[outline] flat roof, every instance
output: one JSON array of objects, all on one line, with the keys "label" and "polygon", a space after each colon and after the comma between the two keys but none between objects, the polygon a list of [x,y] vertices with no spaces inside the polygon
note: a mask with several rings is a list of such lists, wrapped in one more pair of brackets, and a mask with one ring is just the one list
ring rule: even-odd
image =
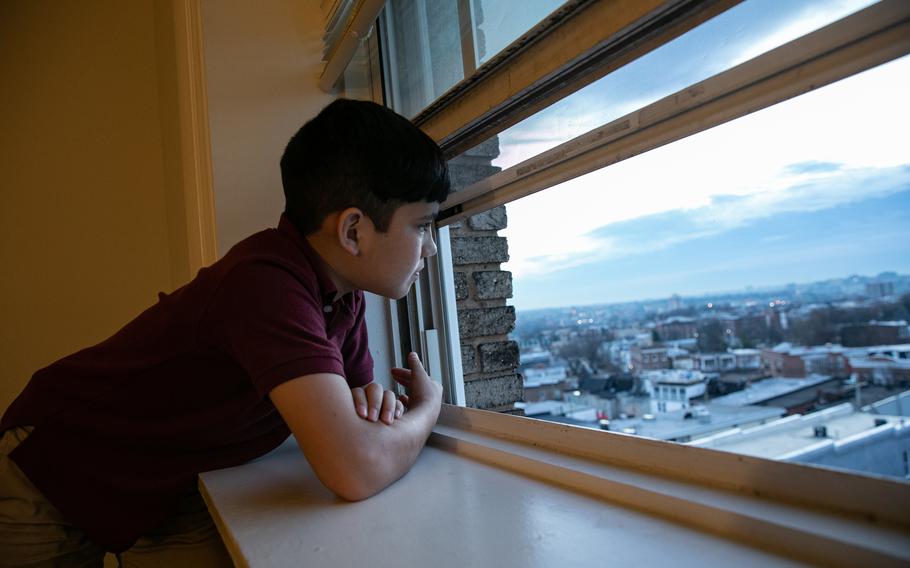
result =
[{"label": "flat roof", "polygon": [[[772,423],[739,433],[723,437],[702,446],[747,455],[772,459],[778,459],[791,453],[816,444],[826,439],[836,441],[876,427],[875,421],[883,419],[890,422],[899,421],[900,417],[876,415],[869,413],[855,411],[846,403],[844,411],[827,414],[823,411],[804,415],[796,419],[779,421],[779,423]],[[815,438],[815,426],[826,426],[827,438]]]},{"label": "flat roof", "polygon": [[[610,420],[610,430],[620,432],[625,428],[635,428],[637,435],[663,440],[702,436],[725,429],[780,417],[786,412],[784,408],[747,406],[729,406],[713,403],[709,403],[704,406],[709,412],[706,422],[691,409],[654,414],[654,420],[646,420],[639,418]],[[686,413],[691,413],[693,418],[685,418]]]},{"label": "flat roof", "polygon": [[825,375],[811,375],[805,378],[768,378],[754,383],[740,391],[715,398],[713,402],[724,405],[735,406],[743,406],[756,404],[823,383],[832,380],[832,377]]}]

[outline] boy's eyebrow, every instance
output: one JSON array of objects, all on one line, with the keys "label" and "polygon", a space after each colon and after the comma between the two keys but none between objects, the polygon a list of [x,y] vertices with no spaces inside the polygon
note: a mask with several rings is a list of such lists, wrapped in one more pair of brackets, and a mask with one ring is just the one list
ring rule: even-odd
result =
[{"label": "boy's eyebrow", "polygon": [[419,219],[421,221],[431,222],[437,220],[439,216],[439,212],[435,212],[424,216]]}]

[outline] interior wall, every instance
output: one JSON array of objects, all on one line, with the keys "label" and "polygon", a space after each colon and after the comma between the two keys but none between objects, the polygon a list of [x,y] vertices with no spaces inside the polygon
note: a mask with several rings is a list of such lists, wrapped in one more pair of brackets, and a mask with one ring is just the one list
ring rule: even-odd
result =
[{"label": "interior wall", "polygon": [[[322,17],[317,2],[293,0],[267,0],[256,2],[205,0],[203,25],[208,106],[212,150],[218,248],[221,255],[243,238],[264,228],[276,226],[284,205],[279,166],[280,157],[290,137],[308,120],[334,99],[334,95],[321,91],[316,84],[322,69]],[[377,379],[387,385],[391,380],[387,370],[392,363],[390,342],[388,301],[369,294],[367,320],[370,337],[370,347],[376,363]]]},{"label": "interior wall", "polygon": [[279,161],[285,145],[296,130],[335,97],[318,89],[316,82],[322,67],[322,19],[317,2],[301,2],[297,0],[268,0],[257,2],[205,0],[203,16],[206,75],[212,148],[218,246],[222,255],[238,241],[259,230],[276,225],[284,203],[280,180]]},{"label": "interior wall", "polygon": [[172,289],[180,278],[176,276],[179,260],[172,258],[166,182],[169,177],[163,146],[173,147],[163,128],[159,51],[154,0],[93,2],[89,10],[83,3],[42,0],[8,0],[0,3],[0,119],[4,134],[0,139],[0,199],[0,261],[4,267],[0,285],[0,361],[4,362],[0,384],[0,411],[4,410],[36,370],[71,352],[102,340],[156,300],[157,291]]}]

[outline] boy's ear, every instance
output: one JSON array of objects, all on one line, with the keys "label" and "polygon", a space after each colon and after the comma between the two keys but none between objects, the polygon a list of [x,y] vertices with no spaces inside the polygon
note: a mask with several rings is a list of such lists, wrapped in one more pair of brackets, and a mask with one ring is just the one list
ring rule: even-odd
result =
[{"label": "boy's ear", "polygon": [[359,208],[351,207],[340,212],[337,219],[336,228],[338,241],[342,248],[354,256],[359,256],[361,252],[362,239],[367,219],[363,212]]}]

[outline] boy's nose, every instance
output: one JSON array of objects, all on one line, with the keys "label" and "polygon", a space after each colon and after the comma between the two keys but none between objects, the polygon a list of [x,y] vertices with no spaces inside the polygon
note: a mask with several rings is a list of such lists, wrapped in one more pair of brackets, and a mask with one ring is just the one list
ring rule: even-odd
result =
[{"label": "boy's nose", "polygon": [[437,247],[435,243],[431,232],[427,232],[427,237],[424,244],[423,249],[423,257],[429,257],[434,256],[437,252]]}]

